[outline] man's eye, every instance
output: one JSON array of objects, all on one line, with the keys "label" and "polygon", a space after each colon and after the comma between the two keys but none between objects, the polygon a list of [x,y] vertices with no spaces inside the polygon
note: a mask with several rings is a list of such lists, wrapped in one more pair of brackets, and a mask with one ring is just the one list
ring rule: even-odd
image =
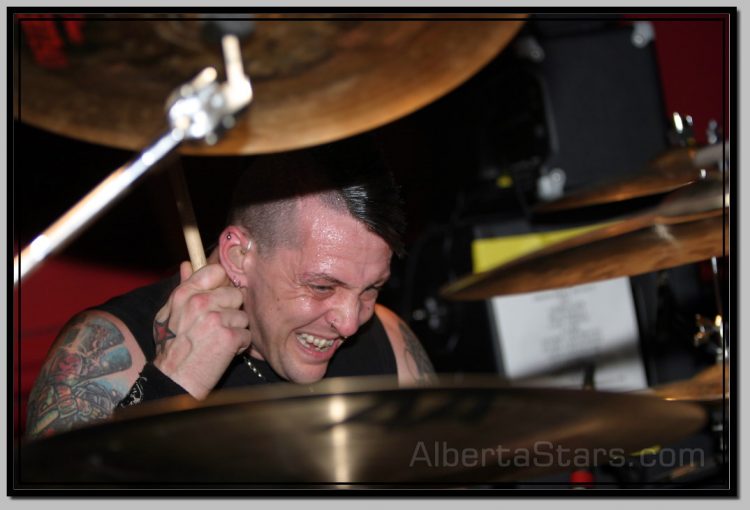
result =
[{"label": "man's eye", "polygon": [[310,285],[310,287],[314,292],[319,293],[327,293],[332,292],[333,288],[332,286],[318,285]]}]

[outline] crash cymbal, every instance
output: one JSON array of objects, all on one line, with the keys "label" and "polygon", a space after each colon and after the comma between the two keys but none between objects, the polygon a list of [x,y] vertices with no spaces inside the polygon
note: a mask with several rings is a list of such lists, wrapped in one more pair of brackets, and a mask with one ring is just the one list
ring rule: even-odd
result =
[{"label": "crash cymbal", "polygon": [[730,394],[729,383],[729,362],[715,364],[701,371],[690,379],[663,384],[651,388],[648,393],[670,401],[684,401],[711,404],[717,404],[727,400]]},{"label": "crash cymbal", "polygon": [[[521,28],[526,14],[507,16],[501,21],[486,15],[471,15],[482,20],[467,21],[439,19],[457,16],[436,14],[279,15],[257,14],[252,19],[254,29],[241,48],[245,68],[253,84],[254,97],[249,110],[216,146],[186,145],[181,148],[182,153],[212,155],[239,155],[285,151],[335,141],[382,125],[409,114],[448,93],[477,72],[503,49]],[[62,70],[45,70],[36,65],[25,50],[20,54],[20,106],[17,111],[22,121],[53,132],[86,141],[131,150],[140,150],[166,126],[164,104],[170,92],[207,66],[221,67],[220,46],[203,37],[204,22],[199,15],[171,15],[159,18],[150,19],[121,19],[111,16],[85,19],[86,42],[83,48],[69,53],[70,67]]]},{"label": "crash cymbal", "polygon": [[652,160],[646,168],[634,174],[602,182],[588,188],[576,191],[556,200],[535,206],[533,212],[539,214],[543,214],[590,206],[620,202],[626,200],[665,193],[705,178],[718,175],[722,160],[723,144],[704,147],[688,147],[673,149]]},{"label": "crash cymbal", "polygon": [[[373,377],[327,380],[312,386],[279,385],[218,392],[202,403],[183,397],[143,404],[128,410],[120,419],[28,443],[21,448],[21,482],[36,483],[112,484],[203,484],[214,487],[241,484],[306,483],[370,483],[475,482],[519,479],[539,473],[566,469],[574,452],[578,459],[588,451],[592,465],[657,443],[665,444],[690,434],[704,425],[705,411],[695,404],[667,402],[651,396],[584,391],[511,388],[489,375],[426,387],[398,388],[394,379]],[[545,456],[546,462],[518,461],[515,455]]]},{"label": "crash cymbal", "polygon": [[444,286],[440,292],[444,298],[458,300],[482,300],[493,296],[552,289],[619,277],[635,275],[678,266],[727,254],[729,250],[728,210],[723,207],[728,201],[723,192],[724,186],[720,180],[705,180],[679,189],[671,193],[651,212],[620,221],[549,246],[508,262],[494,269],[464,277]]}]

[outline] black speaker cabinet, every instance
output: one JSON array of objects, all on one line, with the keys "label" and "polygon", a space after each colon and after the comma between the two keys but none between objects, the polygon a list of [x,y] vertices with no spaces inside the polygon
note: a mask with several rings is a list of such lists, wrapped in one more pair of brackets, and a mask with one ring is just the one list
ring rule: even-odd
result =
[{"label": "black speaker cabinet", "polygon": [[642,34],[632,25],[614,24],[576,27],[569,23],[565,31],[544,30],[555,21],[530,21],[527,28],[498,59],[489,85],[496,98],[493,110],[488,116],[488,136],[483,145],[484,159],[513,170],[516,184],[534,200],[538,176],[559,168],[566,175],[564,192],[583,189],[597,183],[636,172],[667,148],[669,113],[664,111],[660,79],[653,40]]}]

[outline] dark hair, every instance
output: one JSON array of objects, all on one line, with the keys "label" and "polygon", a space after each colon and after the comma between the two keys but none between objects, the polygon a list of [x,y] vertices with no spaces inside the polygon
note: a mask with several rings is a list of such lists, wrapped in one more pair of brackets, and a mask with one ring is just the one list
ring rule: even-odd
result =
[{"label": "dark hair", "polygon": [[255,239],[261,251],[268,250],[282,243],[291,243],[295,238],[295,214],[297,199],[307,195],[318,195],[325,204],[335,209],[344,210],[385,241],[397,256],[403,256],[405,252],[402,238],[405,228],[405,221],[399,189],[390,173],[385,169],[378,151],[370,144],[360,139],[351,139],[343,142],[278,154],[257,156],[241,177],[236,187],[229,216],[229,223],[242,225]]}]

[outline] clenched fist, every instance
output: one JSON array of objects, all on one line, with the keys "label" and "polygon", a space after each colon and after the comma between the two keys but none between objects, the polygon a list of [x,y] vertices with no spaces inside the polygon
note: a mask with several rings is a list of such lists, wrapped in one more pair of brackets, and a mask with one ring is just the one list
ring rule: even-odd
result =
[{"label": "clenched fist", "polygon": [[180,267],[180,283],[171,294],[167,302],[156,315],[154,323],[154,337],[156,344],[156,356],[153,364],[197,399],[204,399],[215,386],[228,367],[233,357],[248,349],[251,341],[247,315],[241,310],[243,295],[239,289],[232,287],[225,271],[220,264],[209,264],[193,273],[189,262],[183,262]]}]

